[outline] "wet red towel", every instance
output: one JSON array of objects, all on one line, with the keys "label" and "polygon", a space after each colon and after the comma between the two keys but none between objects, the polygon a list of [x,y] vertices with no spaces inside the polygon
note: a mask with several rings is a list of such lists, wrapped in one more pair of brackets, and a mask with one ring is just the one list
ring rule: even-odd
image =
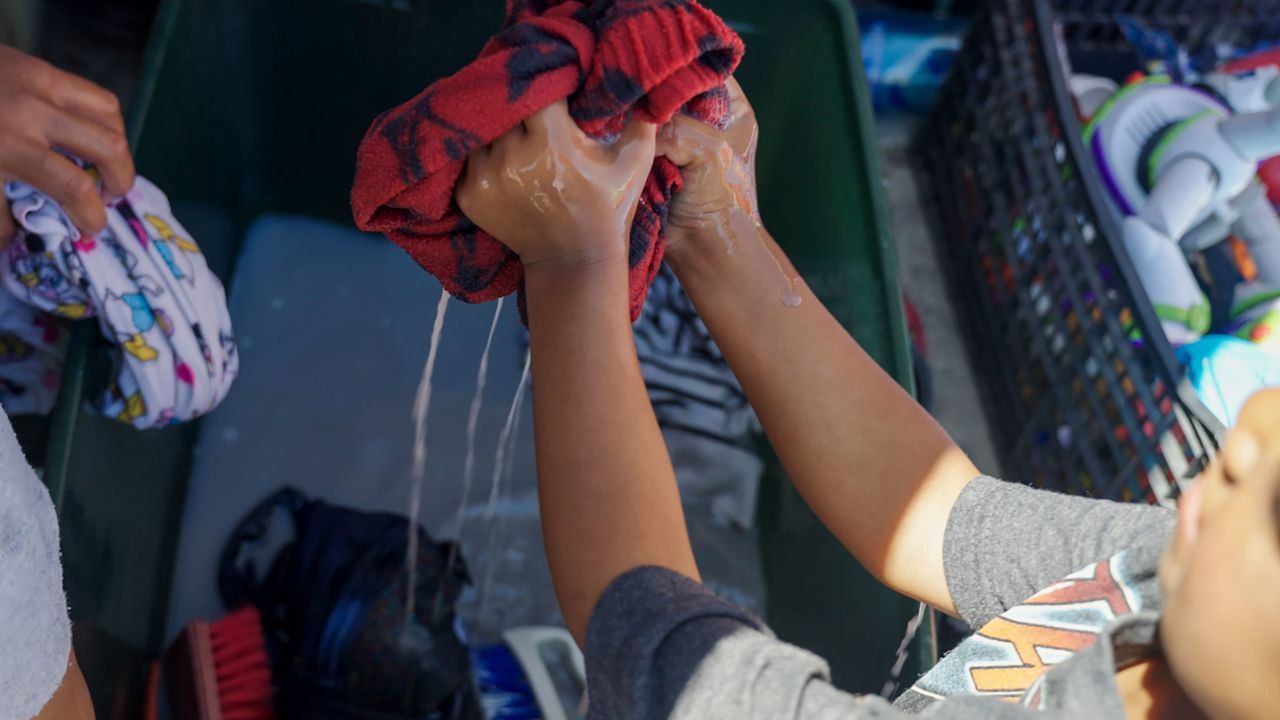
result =
[{"label": "wet red towel", "polygon": [[[492,142],[541,109],[568,96],[571,115],[588,135],[604,139],[615,137],[632,117],[661,125],[681,109],[710,124],[724,125],[729,111],[724,81],[736,68],[743,54],[742,41],[714,14],[692,0],[508,0],[508,19],[500,33],[488,42],[475,62],[451,77],[436,82],[413,99],[377,117],[359,148],[351,203],[356,223],[362,230],[384,233],[438,279],[451,294],[469,302],[484,302],[508,295],[523,284],[519,258],[460,214],[453,195],[469,152]],[[682,184],[678,168],[659,157],[647,184],[631,231],[630,273],[633,320],[638,314],[662,258],[668,204]]]}]

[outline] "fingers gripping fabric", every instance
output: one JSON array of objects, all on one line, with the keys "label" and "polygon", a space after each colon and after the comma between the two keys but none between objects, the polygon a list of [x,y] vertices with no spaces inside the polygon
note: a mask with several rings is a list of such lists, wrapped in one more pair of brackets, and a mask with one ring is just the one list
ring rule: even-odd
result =
[{"label": "fingers gripping fabric", "polygon": [[174,217],[165,194],[141,176],[123,201],[107,211],[108,227],[95,238],[82,237],[54,201],[23,183],[8,183],[5,190],[20,231],[0,265],[0,281],[19,300],[56,316],[72,319],[96,317],[105,338],[114,346],[117,370],[102,402],[104,414],[142,429],[163,427],[195,418],[214,409],[226,395],[238,371],[238,359],[224,289],[187,232]]},{"label": "fingers gripping fabric", "polygon": [[[612,141],[632,119],[663,125],[680,111],[722,128],[729,116],[729,102],[724,83],[743,57],[743,43],[720,18],[693,0],[515,0],[508,3],[508,17],[501,31],[486,44],[477,60],[453,76],[435,82],[415,98],[377,117],[358,150],[356,176],[351,197],[355,223],[363,230],[383,233],[403,248],[456,298],[475,303],[498,299],[521,288],[523,273],[517,256],[461,215],[453,195],[469,153],[494,141],[543,108],[568,97],[570,114],[588,136]],[[648,288],[661,264],[668,205],[682,184],[678,167],[659,157],[649,177],[631,231],[629,257],[632,319],[638,318]]]}]

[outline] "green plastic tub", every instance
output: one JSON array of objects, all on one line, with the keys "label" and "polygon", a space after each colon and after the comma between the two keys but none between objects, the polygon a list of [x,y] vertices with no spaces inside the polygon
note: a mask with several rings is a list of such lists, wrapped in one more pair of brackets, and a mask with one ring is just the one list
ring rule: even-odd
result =
[{"label": "green plastic tub", "polygon": [[[265,212],[299,214],[350,224],[348,196],[356,147],[372,117],[468,62],[502,18],[500,0],[165,0],[159,12],[129,122],[139,170],[166,190],[224,281],[230,277],[245,229]],[[809,283],[872,355],[906,386],[910,383],[909,355],[853,12],[847,0],[712,0],[707,3],[743,35],[749,52],[738,76],[756,106],[762,130],[758,178],[764,216]],[[147,665],[163,648],[170,583],[197,426],[141,433],[86,411],[86,401],[101,385],[105,364],[90,325],[77,330],[44,474],[61,515],[66,580],[78,651],[102,718],[136,718]],[[829,658],[839,685],[852,691],[879,692],[916,604],[881,587],[827,534],[771,460],[761,497],[760,524],[770,621],[781,636]],[[933,661],[928,623],[904,675],[907,682]]]}]

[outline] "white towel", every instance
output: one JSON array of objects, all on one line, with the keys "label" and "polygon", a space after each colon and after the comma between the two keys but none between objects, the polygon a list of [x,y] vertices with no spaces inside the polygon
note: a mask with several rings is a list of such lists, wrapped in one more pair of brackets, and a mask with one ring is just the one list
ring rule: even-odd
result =
[{"label": "white towel", "polygon": [[0,720],[28,720],[41,710],[59,686],[68,667],[71,633],[63,584],[57,519],[49,494],[24,457],[7,415],[0,411]]}]

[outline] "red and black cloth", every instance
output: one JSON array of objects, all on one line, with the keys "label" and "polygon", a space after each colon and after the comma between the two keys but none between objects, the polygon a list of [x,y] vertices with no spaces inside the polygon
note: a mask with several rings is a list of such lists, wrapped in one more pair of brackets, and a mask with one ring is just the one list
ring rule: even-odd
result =
[{"label": "red and black cloth", "polygon": [[[744,50],[742,40],[717,16],[693,0],[508,0],[508,17],[501,31],[486,44],[477,60],[453,76],[435,82],[415,98],[377,117],[358,150],[356,176],[351,196],[355,222],[362,230],[383,233],[403,248],[454,296],[475,304],[505,296],[521,288],[523,273],[518,257],[467,219],[458,209],[453,193],[469,153],[494,141],[542,108],[568,97],[570,114],[587,135],[609,141],[632,119],[663,125],[680,111],[722,128],[730,113],[724,82],[739,64]],[[635,320],[662,259],[668,206],[683,184],[677,166],[658,157],[640,200],[630,238],[631,312]]]}]

